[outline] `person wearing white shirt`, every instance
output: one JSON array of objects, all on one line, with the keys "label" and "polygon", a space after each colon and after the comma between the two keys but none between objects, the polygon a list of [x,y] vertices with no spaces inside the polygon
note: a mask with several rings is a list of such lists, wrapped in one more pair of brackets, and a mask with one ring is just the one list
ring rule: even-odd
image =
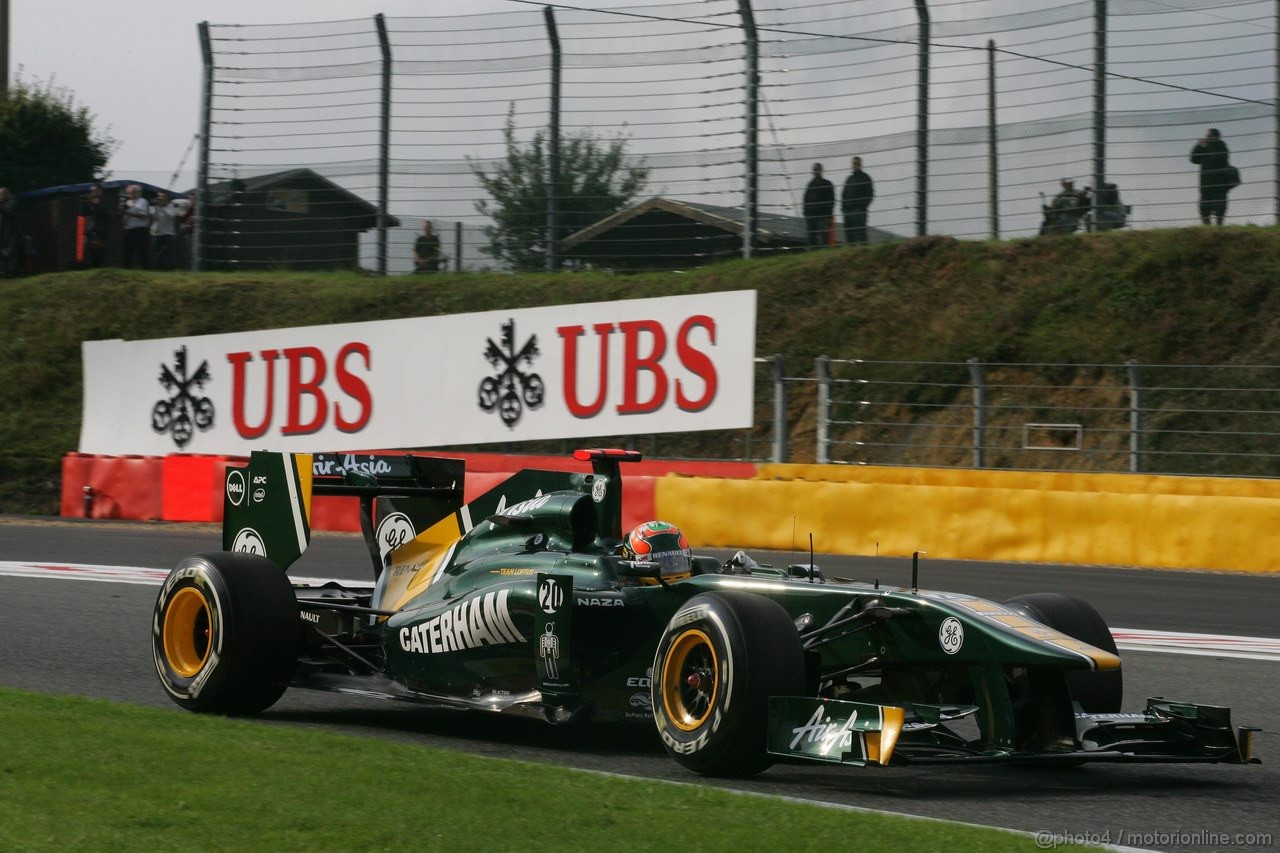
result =
[{"label": "person wearing white shirt", "polygon": [[152,210],[151,231],[154,269],[172,270],[175,265],[175,247],[177,231],[177,216],[180,212],[170,200],[169,193],[160,190],[157,194]]},{"label": "person wearing white shirt", "polygon": [[124,268],[132,268],[135,260],[140,267],[144,269],[148,267],[148,241],[151,219],[149,202],[141,195],[141,187],[136,184],[127,186],[125,200],[122,212],[124,233],[123,264]]}]

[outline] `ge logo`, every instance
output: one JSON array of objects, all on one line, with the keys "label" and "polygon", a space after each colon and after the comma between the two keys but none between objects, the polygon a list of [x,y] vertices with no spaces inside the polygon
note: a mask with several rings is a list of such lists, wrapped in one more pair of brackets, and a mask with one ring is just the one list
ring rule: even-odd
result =
[{"label": "ge logo", "polygon": [[939,640],[942,650],[949,655],[957,653],[962,647],[964,639],[964,631],[963,626],[959,620],[953,617],[949,617],[942,622],[939,631]]},{"label": "ge logo", "polygon": [[380,522],[375,535],[379,546],[380,557],[384,558],[390,553],[405,543],[416,537],[416,532],[412,523],[408,516],[401,512],[393,512],[383,518]]},{"label": "ge logo", "polygon": [[604,500],[606,493],[606,482],[602,479],[597,479],[593,485],[592,490],[592,498],[594,502],[599,503]]},{"label": "ge logo", "polygon": [[258,532],[250,528],[244,528],[238,532],[233,542],[231,550],[235,552],[266,556],[265,544]]},{"label": "ge logo", "polygon": [[564,603],[564,589],[553,580],[547,579],[542,582],[539,589],[539,605],[546,614],[555,614]]}]

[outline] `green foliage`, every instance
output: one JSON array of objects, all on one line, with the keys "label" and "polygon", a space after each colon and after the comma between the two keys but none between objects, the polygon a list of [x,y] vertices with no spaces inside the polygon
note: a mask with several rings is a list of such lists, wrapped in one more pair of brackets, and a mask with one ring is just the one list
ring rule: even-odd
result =
[{"label": "green foliage", "polygon": [[107,133],[94,128],[95,116],[84,106],[77,106],[71,91],[52,83],[26,82],[18,78],[0,102],[0,186],[6,186],[16,193],[44,187],[101,180],[105,166],[117,142]]},{"label": "green foliage", "polygon": [[[492,199],[476,202],[477,211],[495,222],[483,230],[490,243],[482,251],[520,271],[533,271],[546,268],[549,146],[546,130],[537,130],[528,144],[522,145],[516,138],[514,103],[508,113],[504,133],[507,157],[489,174],[473,163],[470,168]],[[644,187],[649,172],[645,166],[625,166],[626,137],[620,136],[604,140],[589,131],[562,136],[560,148],[560,179],[558,183],[558,217],[561,237],[572,234],[630,205]]]}]

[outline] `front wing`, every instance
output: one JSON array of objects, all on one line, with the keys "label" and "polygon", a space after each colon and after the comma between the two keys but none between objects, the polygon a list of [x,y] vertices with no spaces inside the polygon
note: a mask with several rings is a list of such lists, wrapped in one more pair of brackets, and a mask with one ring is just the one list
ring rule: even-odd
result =
[{"label": "front wing", "polygon": [[802,697],[771,697],[769,703],[768,751],[775,756],[860,766],[871,765],[978,762],[1040,762],[1044,763],[1115,762],[1162,763],[1185,762],[1261,763],[1252,756],[1252,736],[1257,727],[1233,727],[1228,708],[1179,702],[1157,698],[1149,699],[1144,712],[1113,714],[1075,713],[1076,731],[1075,740],[1052,750],[1036,751],[992,748],[958,735],[947,724],[977,713],[977,706],[912,705],[908,708]]}]

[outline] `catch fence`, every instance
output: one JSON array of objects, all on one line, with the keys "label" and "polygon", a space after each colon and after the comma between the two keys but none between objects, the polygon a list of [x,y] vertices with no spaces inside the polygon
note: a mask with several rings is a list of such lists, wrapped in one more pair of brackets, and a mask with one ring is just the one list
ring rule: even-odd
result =
[{"label": "catch fence", "polygon": [[[204,266],[360,266],[380,272],[408,272],[423,221],[433,221],[445,267],[461,269],[591,266],[619,269],[685,268],[736,255],[802,250],[809,241],[801,201],[812,164],[821,162],[837,196],[855,155],[876,183],[869,223],[873,242],[928,233],[973,238],[1028,236],[1040,230],[1043,204],[1067,177],[1079,187],[1116,183],[1133,229],[1195,225],[1199,174],[1188,153],[1209,126],[1220,130],[1243,183],[1229,195],[1228,223],[1273,224],[1280,215],[1280,0],[1027,0],[1015,14],[996,0],[782,3],[754,8],[750,0],[710,0],[596,9],[514,3],[510,12],[255,26],[202,24],[205,82],[200,171],[200,260]],[[822,229],[822,242],[842,241],[839,227]]]}]

